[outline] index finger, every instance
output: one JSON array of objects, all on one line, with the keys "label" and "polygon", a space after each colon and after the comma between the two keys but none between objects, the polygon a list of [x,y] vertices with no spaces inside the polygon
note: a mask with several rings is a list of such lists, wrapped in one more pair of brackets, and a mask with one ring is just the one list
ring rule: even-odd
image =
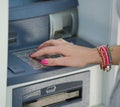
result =
[{"label": "index finger", "polygon": [[39,49],[49,46],[54,46],[59,45],[67,42],[65,40],[60,38],[61,39],[52,39],[47,41],[43,43],[39,46],[38,47],[37,49],[39,50]]},{"label": "index finger", "polygon": [[44,55],[48,54],[47,55],[61,54],[63,53],[63,51],[61,47],[59,46],[52,46],[50,47],[51,46],[47,47],[41,49],[36,52],[32,53],[30,56],[34,58],[34,57],[38,57]]}]

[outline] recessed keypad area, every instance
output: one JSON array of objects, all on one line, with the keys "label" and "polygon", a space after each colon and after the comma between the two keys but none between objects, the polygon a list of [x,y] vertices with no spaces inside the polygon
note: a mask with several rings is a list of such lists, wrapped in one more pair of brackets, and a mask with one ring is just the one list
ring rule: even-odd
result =
[{"label": "recessed keypad area", "polygon": [[44,55],[36,58],[32,58],[31,59],[30,54],[37,51],[36,49],[27,49],[29,50],[18,51],[20,52],[15,52],[14,55],[15,55],[23,61],[32,66],[33,68],[33,69],[37,70],[38,69],[44,68],[47,66],[40,64],[42,63],[40,63],[42,59],[49,58],[55,58],[63,56],[61,55]]},{"label": "recessed keypad area", "polygon": [[36,49],[27,49],[29,50],[18,51],[20,52],[15,52],[14,55],[15,55],[20,58],[20,59],[33,67],[33,69],[37,70],[38,69],[44,68],[47,67],[43,65],[39,62],[43,59],[46,58],[48,58],[48,55],[42,56],[34,59],[30,57],[30,54],[36,51]]}]

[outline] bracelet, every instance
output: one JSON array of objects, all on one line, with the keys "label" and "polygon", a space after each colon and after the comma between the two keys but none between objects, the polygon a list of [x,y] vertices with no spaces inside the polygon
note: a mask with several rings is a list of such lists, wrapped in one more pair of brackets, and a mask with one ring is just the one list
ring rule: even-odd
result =
[{"label": "bracelet", "polygon": [[112,59],[111,52],[109,52],[113,50],[112,49],[111,50],[107,44],[107,49],[106,47],[110,61],[110,64],[112,64]]},{"label": "bracelet", "polygon": [[97,49],[102,60],[102,62],[100,64],[100,68],[103,69],[104,69],[106,65],[105,60],[104,53],[103,55],[102,49],[101,51],[98,47]]},{"label": "bracelet", "polygon": [[111,69],[112,63],[112,59],[109,46],[108,45],[106,46],[103,45],[97,48],[97,49],[100,56],[102,60],[102,62],[100,64],[100,68],[106,72],[109,72]]}]

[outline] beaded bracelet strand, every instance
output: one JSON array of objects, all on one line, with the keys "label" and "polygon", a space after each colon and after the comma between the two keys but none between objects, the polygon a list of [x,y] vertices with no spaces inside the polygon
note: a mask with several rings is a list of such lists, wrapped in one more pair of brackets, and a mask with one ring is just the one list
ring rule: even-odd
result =
[{"label": "beaded bracelet strand", "polygon": [[108,54],[110,60],[110,64],[112,64],[112,59],[111,52],[109,52],[113,50],[111,49],[110,49],[108,45],[106,47]]},{"label": "beaded bracelet strand", "polygon": [[109,72],[111,70],[112,60],[112,59],[109,47],[108,45],[106,46],[103,45],[98,48],[97,49],[100,56],[102,60],[102,62],[100,64],[100,68],[106,72]]},{"label": "beaded bracelet strand", "polygon": [[110,72],[110,61],[107,50],[105,46],[101,46],[101,48],[103,51],[106,63],[105,66],[104,71],[108,72],[109,70]]},{"label": "beaded bracelet strand", "polygon": [[100,48],[97,48],[98,51],[102,61],[100,64],[100,68],[104,70],[104,69],[106,65],[105,58],[103,52]]},{"label": "beaded bracelet strand", "polygon": [[106,49],[104,46],[101,46],[102,51],[103,49],[105,60],[106,58],[106,65],[109,65],[110,63],[110,62],[107,50]]},{"label": "beaded bracelet strand", "polygon": [[102,58],[103,59],[104,59],[103,66],[102,70],[103,68],[104,72],[107,67],[108,63],[107,64],[107,59],[105,51],[104,52],[103,47],[101,47],[100,50]]}]

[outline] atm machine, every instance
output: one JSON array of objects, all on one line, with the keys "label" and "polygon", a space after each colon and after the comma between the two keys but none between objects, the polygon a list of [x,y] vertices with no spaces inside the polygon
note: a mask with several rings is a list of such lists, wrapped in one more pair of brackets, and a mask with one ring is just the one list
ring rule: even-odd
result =
[{"label": "atm machine", "polygon": [[[94,47],[93,45],[81,39],[77,36],[78,24],[78,17],[77,6],[79,5],[77,0],[9,0],[9,37],[8,66],[8,70],[7,87],[8,85],[7,94],[7,107],[86,107],[89,105],[90,83],[90,70],[84,70],[79,71],[79,68],[63,67],[49,67],[41,65],[39,62],[29,57],[29,54],[35,51],[37,46],[47,40],[51,39],[55,39],[62,38],[66,40],[75,44],[90,47]],[[60,57],[60,55],[54,55],[50,56],[46,55],[39,58],[41,59],[47,57]]]}]

